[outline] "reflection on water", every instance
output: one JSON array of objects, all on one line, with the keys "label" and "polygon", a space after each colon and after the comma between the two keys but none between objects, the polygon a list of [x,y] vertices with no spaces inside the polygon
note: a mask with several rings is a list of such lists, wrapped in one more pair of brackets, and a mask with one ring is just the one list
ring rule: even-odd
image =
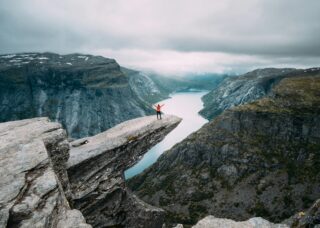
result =
[{"label": "reflection on water", "polygon": [[194,131],[198,130],[201,126],[207,122],[207,120],[200,116],[198,113],[203,107],[203,102],[202,104],[201,97],[208,92],[185,92],[181,93],[175,93],[171,95],[171,98],[158,102],[165,105],[161,110],[166,114],[172,114],[177,116],[183,118],[180,124],[172,131],[159,143],[149,150],[137,164],[129,169],[125,171],[125,175],[126,179],[127,179],[142,172],[145,169],[152,165],[163,152],[171,148],[172,146],[181,141]]}]

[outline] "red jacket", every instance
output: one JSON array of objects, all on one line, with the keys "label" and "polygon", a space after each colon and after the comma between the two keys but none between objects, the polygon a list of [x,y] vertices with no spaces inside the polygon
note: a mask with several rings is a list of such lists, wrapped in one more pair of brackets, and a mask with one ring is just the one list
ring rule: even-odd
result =
[{"label": "red jacket", "polygon": [[164,105],[159,106],[161,105],[157,105],[156,107],[156,111],[159,112],[161,111],[161,107]]}]

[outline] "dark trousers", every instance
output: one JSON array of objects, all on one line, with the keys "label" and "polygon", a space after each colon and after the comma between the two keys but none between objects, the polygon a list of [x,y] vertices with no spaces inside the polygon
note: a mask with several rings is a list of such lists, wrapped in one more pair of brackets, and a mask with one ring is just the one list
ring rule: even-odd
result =
[{"label": "dark trousers", "polygon": [[161,120],[161,111],[157,111],[157,120],[159,115]]}]

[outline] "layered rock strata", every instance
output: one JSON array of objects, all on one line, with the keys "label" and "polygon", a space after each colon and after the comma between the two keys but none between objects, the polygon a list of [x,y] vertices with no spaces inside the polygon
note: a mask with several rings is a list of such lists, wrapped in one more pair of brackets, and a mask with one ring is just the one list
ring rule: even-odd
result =
[{"label": "layered rock strata", "polygon": [[83,215],[78,211],[70,208],[68,198],[71,199],[71,194],[65,165],[68,158],[69,143],[66,140],[66,132],[62,129],[60,124],[49,122],[47,118],[39,118],[10,122],[0,124],[1,139],[0,146],[0,211],[0,227],[92,227],[86,223]]}]

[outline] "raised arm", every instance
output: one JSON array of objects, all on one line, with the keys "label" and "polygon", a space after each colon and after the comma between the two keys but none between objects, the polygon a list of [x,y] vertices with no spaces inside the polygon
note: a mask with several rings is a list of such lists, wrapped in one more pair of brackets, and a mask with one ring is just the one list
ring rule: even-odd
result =
[{"label": "raised arm", "polygon": [[166,104],[163,104],[159,107],[162,107]]}]

